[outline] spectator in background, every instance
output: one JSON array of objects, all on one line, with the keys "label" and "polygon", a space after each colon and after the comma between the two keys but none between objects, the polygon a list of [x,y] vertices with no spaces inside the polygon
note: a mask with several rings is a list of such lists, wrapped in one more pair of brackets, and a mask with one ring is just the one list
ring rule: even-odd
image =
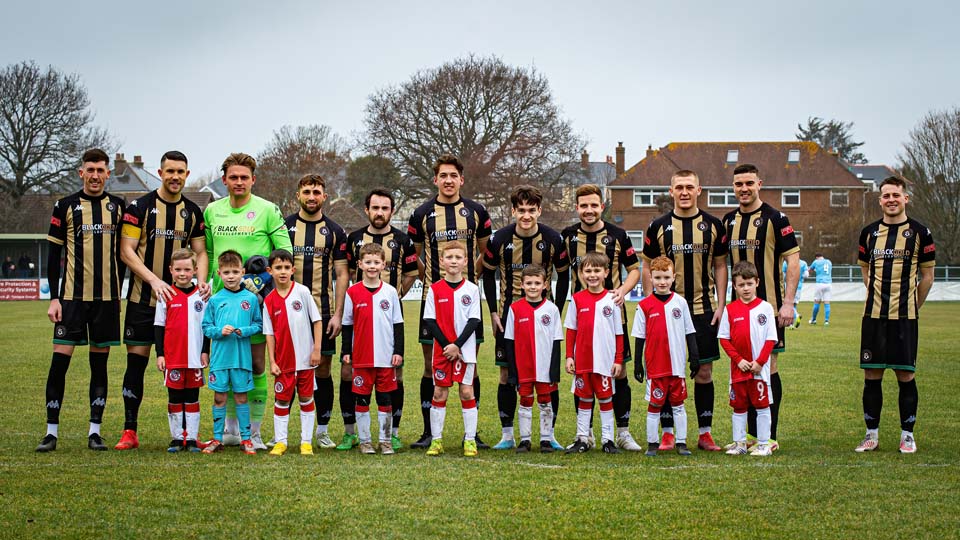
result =
[{"label": "spectator in background", "polygon": [[30,277],[32,273],[31,269],[32,261],[30,257],[25,253],[23,253],[18,260],[16,266],[18,270],[18,277],[22,278],[26,278]]},{"label": "spectator in background", "polygon": [[13,277],[16,269],[16,266],[10,256],[6,256],[2,268],[2,275],[4,279],[9,279]]}]

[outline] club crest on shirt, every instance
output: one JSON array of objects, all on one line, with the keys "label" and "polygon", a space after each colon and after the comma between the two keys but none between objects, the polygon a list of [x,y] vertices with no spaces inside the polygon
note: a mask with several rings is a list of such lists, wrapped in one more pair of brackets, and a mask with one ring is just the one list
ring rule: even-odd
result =
[{"label": "club crest on shirt", "polygon": [[354,386],[359,388],[363,386],[364,382],[364,380],[362,376],[358,375],[354,377],[353,382]]},{"label": "club crest on shirt", "polygon": [[609,306],[604,306],[601,311],[602,311],[603,316],[608,318],[612,316],[613,314],[613,309]]},{"label": "club crest on shirt", "polygon": [[291,306],[293,310],[298,312],[302,310],[303,305],[299,300],[295,300],[292,304]]},{"label": "club crest on shirt", "polygon": [[676,307],[672,309],[671,314],[674,319],[680,319],[682,315],[682,313],[680,309]]},{"label": "club crest on shirt", "polygon": [[196,300],[193,306],[194,310],[199,313],[203,310],[203,302],[198,300],[197,302]]},{"label": "club crest on shirt", "polygon": [[106,209],[111,212],[113,212],[115,209],[116,211],[116,206],[113,202],[109,202],[108,204],[107,202]]},{"label": "club crest on shirt", "polygon": [[246,219],[250,220],[254,220],[256,216],[256,212],[254,211],[249,211],[246,215]]},{"label": "club crest on shirt", "polygon": [[379,305],[382,310],[386,311],[390,310],[391,306],[390,302],[385,299],[381,301]]},{"label": "club crest on shirt", "polygon": [[757,321],[760,326],[764,326],[767,322],[767,316],[763,314],[759,314],[757,318]]},{"label": "club crest on shirt", "polygon": [[245,300],[241,302],[240,307],[245,311],[249,311],[251,306],[251,304],[246,300]]},{"label": "club crest on shirt", "polygon": [[182,218],[186,219],[188,216],[189,215],[187,210],[185,209],[181,209],[179,213]]},{"label": "club crest on shirt", "polygon": [[180,380],[181,378],[181,374],[180,370],[176,369],[170,370],[169,377],[170,381],[176,382]]},{"label": "club crest on shirt", "polygon": [[279,394],[283,392],[284,388],[283,383],[279,381],[278,380],[275,384],[275,393]]},{"label": "club crest on shirt", "polygon": [[708,228],[707,227],[706,223],[702,222],[700,222],[701,223],[698,223],[697,227],[700,231],[704,231]]},{"label": "club crest on shirt", "polygon": [[608,245],[610,244],[612,240],[610,236],[605,236],[601,239],[601,243],[604,245]]},{"label": "club crest on shirt", "polygon": [[466,208],[462,208],[459,210],[459,214],[464,217],[470,216],[469,215],[470,211]]},{"label": "club crest on shirt", "polygon": [[464,295],[461,299],[461,302],[464,306],[468,306],[472,304],[472,297],[468,295]]},{"label": "club crest on shirt", "polygon": [[760,227],[763,223],[763,222],[762,218],[758,217],[753,221],[754,228],[755,227]]},{"label": "club crest on shirt", "polygon": [[545,246],[544,242],[543,241],[539,241],[536,245],[536,248],[541,251],[544,250]]},{"label": "club crest on shirt", "polygon": [[902,233],[902,235],[903,237],[908,239],[913,235],[913,231],[910,229],[905,229]]},{"label": "club crest on shirt", "polygon": [[329,233],[329,229],[325,226],[320,228],[319,233],[322,235],[326,235]]},{"label": "club crest on shirt", "polygon": [[540,320],[541,324],[545,326],[549,326],[551,324],[552,320],[551,316],[549,314],[545,314],[541,316]]}]

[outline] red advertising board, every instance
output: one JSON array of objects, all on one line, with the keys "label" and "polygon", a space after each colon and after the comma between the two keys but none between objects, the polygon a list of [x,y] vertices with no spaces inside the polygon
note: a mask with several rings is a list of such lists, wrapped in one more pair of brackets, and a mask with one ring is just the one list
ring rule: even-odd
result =
[{"label": "red advertising board", "polygon": [[9,280],[0,280],[0,301],[35,300],[39,299],[40,293],[39,280],[33,279],[13,279]]}]

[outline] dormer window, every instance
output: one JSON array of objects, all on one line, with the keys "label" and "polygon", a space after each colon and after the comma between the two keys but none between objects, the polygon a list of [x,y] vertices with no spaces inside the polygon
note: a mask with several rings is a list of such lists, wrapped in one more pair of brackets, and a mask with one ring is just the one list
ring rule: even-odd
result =
[{"label": "dormer window", "polygon": [[727,155],[726,162],[729,164],[733,164],[738,162],[739,154],[739,150],[728,150]]}]

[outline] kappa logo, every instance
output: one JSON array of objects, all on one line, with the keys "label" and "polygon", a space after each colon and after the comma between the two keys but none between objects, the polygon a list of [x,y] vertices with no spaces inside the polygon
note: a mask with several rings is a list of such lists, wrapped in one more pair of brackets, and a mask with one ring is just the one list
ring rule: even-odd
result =
[{"label": "kappa logo", "polygon": [[655,388],[652,393],[653,398],[657,400],[663,399],[664,395],[664,394],[661,388]]},{"label": "kappa logo", "polygon": [[59,401],[57,400],[53,400],[48,402],[47,401],[46,408],[51,409],[60,409],[61,406]]},{"label": "kappa logo", "polygon": [[757,318],[757,321],[760,326],[764,326],[767,322],[767,318],[765,314],[759,314]]},{"label": "kappa logo", "polygon": [[82,204],[77,204],[75,208],[74,207],[74,211],[82,211]]},{"label": "kappa logo", "polygon": [[296,225],[289,227],[288,230],[289,233],[296,233],[297,231]]},{"label": "kappa logo", "polygon": [[170,371],[168,376],[171,381],[176,382],[180,381],[181,377],[181,373],[179,369],[174,369]]},{"label": "kappa logo", "polygon": [[612,316],[614,312],[612,308],[609,306],[605,306],[602,308],[602,312],[603,316],[608,318]]},{"label": "kappa logo", "polygon": [[504,251],[513,251],[514,249],[514,245],[512,244],[506,244],[504,247]]},{"label": "kappa logo", "polygon": [[123,386],[121,395],[125,398],[136,399],[137,399],[137,397],[135,393],[131,390],[128,388],[124,387]]},{"label": "kappa logo", "polygon": [[390,302],[388,300],[384,299],[379,304],[380,308],[384,311],[386,311],[390,310],[391,306]]},{"label": "kappa logo", "polygon": [[674,230],[674,228],[672,224],[671,225],[667,225],[664,229],[665,232],[669,232]]},{"label": "kappa logo", "polygon": [[427,218],[436,218],[437,216],[437,215],[436,211],[434,211],[429,214],[428,214]]},{"label": "kappa logo", "polygon": [[198,300],[194,302],[193,306],[194,310],[198,313],[203,311],[203,309],[204,305],[202,301]]},{"label": "kappa logo", "polygon": [[354,386],[359,388],[363,387],[364,383],[364,379],[362,376],[358,375],[354,377],[353,382]]},{"label": "kappa logo", "polygon": [[243,310],[245,311],[249,311],[251,307],[251,305],[249,301],[245,300],[243,301],[242,301],[240,305]]},{"label": "kappa logo", "polygon": [[671,314],[674,319],[680,319],[682,315],[682,313],[680,309],[676,307],[672,309]]},{"label": "kappa logo", "polygon": [[103,397],[99,397],[95,399],[90,403],[91,408],[92,407],[105,407],[106,403],[104,398]]},{"label": "kappa logo", "polygon": [[293,310],[298,312],[302,310],[303,305],[299,300],[295,300],[292,304],[291,306]]},{"label": "kappa logo", "polygon": [[152,214],[156,215],[158,212],[157,208],[152,208],[150,212],[150,214]]},{"label": "kappa logo", "polygon": [[278,394],[282,393],[284,390],[284,386],[282,382],[278,381],[275,384],[275,393]]}]

